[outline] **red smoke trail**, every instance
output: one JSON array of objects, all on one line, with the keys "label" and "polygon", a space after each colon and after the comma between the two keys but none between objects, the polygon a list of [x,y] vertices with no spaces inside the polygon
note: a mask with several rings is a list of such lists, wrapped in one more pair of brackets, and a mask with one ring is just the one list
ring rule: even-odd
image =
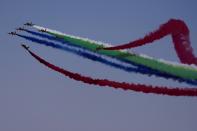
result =
[{"label": "red smoke trail", "polygon": [[170,88],[166,87],[156,86],[155,87],[141,84],[137,84],[121,82],[118,82],[105,79],[95,79],[90,77],[79,75],[81,74],[71,72],[54,65],[46,61],[31,51],[24,45],[22,45],[35,59],[49,68],[62,74],[70,78],[75,80],[84,82],[84,83],[97,85],[102,86],[109,86],[115,88],[120,88],[126,90],[131,90],[139,92],[147,93],[151,93],[167,95],[174,96],[197,96],[197,88]]},{"label": "red smoke trail", "polygon": [[176,52],[179,58],[182,63],[190,64],[194,64],[197,65],[197,59],[193,53],[193,50],[190,43],[189,32],[189,30],[186,24],[181,20],[174,19],[170,19],[167,23],[161,25],[160,28],[155,31],[150,33],[143,38],[130,42],[129,43],[117,46],[105,48],[104,49],[110,50],[123,49],[136,47],[141,46],[146,44],[151,43],[156,40],[158,40],[168,35],[171,35],[174,45]]}]

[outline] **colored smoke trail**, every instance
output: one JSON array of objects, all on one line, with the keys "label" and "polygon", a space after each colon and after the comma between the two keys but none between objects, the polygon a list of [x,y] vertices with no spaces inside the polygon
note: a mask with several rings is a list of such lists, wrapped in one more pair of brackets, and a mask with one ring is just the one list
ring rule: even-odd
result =
[{"label": "colored smoke trail", "polygon": [[192,65],[192,66],[184,64],[173,62],[165,61],[161,59],[155,59],[151,57],[149,57],[143,54],[137,54],[130,52],[119,50],[104,50],[102,49],[98,50],[98,48],[110,47],[109,46],[109,45],[105,43],[99,42],[85,38],[80,37],[66,34],[58,31],[36,25],[32,26],[38,30],[45,30],[45,32],[58,38],[62,39],[66,42],[68,42],[73,45],[78,46],[92,52],[106,56],[119,59],[122,61],[127,62],[134,65],[140,67],[138,66],[146,67],[147,69],[156,71],[161,73],[168,74],[186,79],[188,79],[192,81],[196,81],[197,79],[197,67]]},{"label": "colored smoke trail", "polygon": [[154,42],[156,40],[158,40],[168,35],[171,35],[174,45],[176,51],[179,58],[182,63],[190,64],[194,64],[197,65],[197,59],[194,54],[190,43],[189,30],[187,26],[183,21],[174,19],[170,19],[167,23],[161,25],[160,28],[155,31],[150,33],[143,38],[130,42],[126,44],[120,45],[117,46],[104,48],[104,49],[109,50],[125,49],[130,48],[141,46],[146,44]]},{"label": "colored smoke trail", "polygon": [[48,34],[45,34],[33,31],[27,29],[23,29],[24,31],[30,34],[44,38],[46,38],[50,40],[55,40],[59,39],[60,41],[60,39]]},{"label": "colored smoke trail", "polygon": [[[162,77],[168,79],[178,80],[180,82],[185,82],[189,84],[197,85],[197,81],[193,81],[186,79],[178,77],[164,73],[158,72],[159,71],[150,70],[144,67],[137,68],[123,65],[123,64],[116,63],[112,61],[105,59],[99,56],[94,55],[94,54],[72,48],[67,48],[69,47],[59,45],[52,42],[51,42],[44,40],[38,39],[33,37],[22,35],[17,34],[17,36],[18,36],[36,43],[47,46],[58,49],[69,52],[76,54],[82,57],[87,58],[93,61],[97,61],[106,65],[117,68],[123,70],[127,72],[132,72],[144,74],[149,76],[153,75]],[[43,37],[46,37],[52,40],[53,38],[52,36],[46,35],[40,35],[40,33],[35,32],[31,31],[31,35],[32,34],[45,38]]]},{"label": "colored smoke trail", "polygon": [[88,84],[92,84],[102,86],[109,86],[115,88],[120,88],[126,90],[132,90],[137,92],[150,93],[167,95],[174,96],[197,96],[197,89],[195,88],[171,88],[159,86],[154,86],[156,87],[140,84],[128,83],[122,82],[118,82],[105,79],[95,79],[90,77],[84,76],[80,74],[68,71],[52,64],[43,59],[31,51],[29,49],[25,48],[33,57],[41,63],[49,68],[62,74],[72,79],[83,82]]},{"label": "colored smoke trail", "polygon": [[[105,59],[101,57],[85,51],[80,50],[73,48],[71,48],[64,46],[59,45],[52,42],[47,41],[28,36],[17,34],[17,36],[21,37],[27,40],[29,40],[33,42],[35,42],[42,45],[48,46],[53,48],[58,49],[72,53],[73,53],[79,56],[89,59],[93,61],[97,61],[110,66],[123,70],[129,72],[134,72],[144,74],[148,74],[149,76],[153,74],[151,73],[153,72],[133,67],[123,65],[123,64],[116,63],[107,59]],[[180,80],[178,79],[180,81],[185,81],[180,78]],[[48,35],[47,37],[49,37]]]},{"label": "colored smoke trail", "polygon": [[26,29],[24,29],[24,31],[30,34],[41,37],[42,38],[48,38],[46,39],[50,40],[57,42],[60,42],[61,44],[66,45],[73,47],[81,48],[82,47],[71,44],[68,42],[67,42],[60,38],[54,37],[53,35],[45,34],[33,31]]}]

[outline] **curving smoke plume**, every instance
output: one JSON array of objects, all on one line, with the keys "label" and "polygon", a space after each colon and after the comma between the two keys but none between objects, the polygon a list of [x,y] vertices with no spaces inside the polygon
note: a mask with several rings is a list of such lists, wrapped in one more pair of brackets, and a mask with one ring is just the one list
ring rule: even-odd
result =
[{"label": "curving smoke plume", "polygon": [[88,84],[92,84],[102,86],[109,86],[114,88],[118,88],[126,90],[132,90],[137,92],[150,93],[167,95],[174,96],[197,96],[197,88],[173,88],[158,86],[151,86],[142,84],[138,84],[122,82],[118,82],[110,80],[104,79],[96,79],[76,73],[63,69],[48,62],[37,55],[31,51],[24,45],[22,46],[37,60],[41,63],[49,68],[62,74],[72,79],[83,82]]},{"label": "curving smoke plume", "polygon": [[[27,40],[29,40],[38,44],[48,46],[57,49],[73,53],[84,58],[90,59],[90,60],[99,62],[109,66],[117,68],[123,70],[127,72],[131,72],[144,74],[149,76],[153,75],[165,78],[166,79],[171,79],[176,80],[179,82],[185,82],[189,84],[196,85],[197,85],[197,81],[190,80],[175,76],[165,73],[161,72],[141,66],[139,67],[125,66],[124,64],[120,64],[107,59],[101,57],[88,52],[84,50],[80,50],[72,47],[77,47],[70,44],[68,44],[70,46],[64,46],[54,43],[54,42],[41,39],[40,39],[33,37],[24,35],[16,34],[18,36]],[[39,36],[43,38],[48,38],[46,39],[58,41],[64,44],[66,44],[68,43],[62,40],[46,34],[42,34],[37,32],[27,30],[25,31],[34,35]]]},{"label": "curving smoke plume", "polygon": [[109,50],[114,50],[121,49],[132,48],[140,46],[154,42],[156,40],[158,40],[168,35],[171,35],[174,45],[176,51],[179,58],[182,63],[189,64],[193,64],[197,65],[197,59],[194,54],[190,42],[189,30],[187,26],[184,21],[175,19],[170,19],[167,23],[163,24],[156,30],[155,31],[148,34],[144,37],[130,42],[126,44],[119,45],[117,46],[104,48],[104,49]]}]

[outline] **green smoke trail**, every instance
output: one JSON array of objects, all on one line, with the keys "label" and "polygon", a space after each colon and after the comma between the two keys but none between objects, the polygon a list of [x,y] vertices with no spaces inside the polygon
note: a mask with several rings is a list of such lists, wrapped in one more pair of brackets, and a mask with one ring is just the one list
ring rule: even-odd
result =
[{"label": "green smoke trail", "polygon": [[98,48],[105,47],[110,47],[103,43],[99,42],[90,40],[85,38],[82,38],[70,35],[64,34],[60,32],[45,28],[35,25],[33,27],[39,30],[43,29],[47,32],[46,33],[56,36],[58,38],[64,39],[65,41],[73,44],[74,45],[79,46],[87,50],[95,52],[99,54],[115,58],[117,58],[124,61],[130,62],[133,64],[140,65],[162,72],[176,76],[186,79],[195,80],[197,80],[197,67],[195,67],[183,64],[179,64],[156,59],[143,55],[131,53],[125,51],[113,50],[101,50],[103,49],[98,50]]}]

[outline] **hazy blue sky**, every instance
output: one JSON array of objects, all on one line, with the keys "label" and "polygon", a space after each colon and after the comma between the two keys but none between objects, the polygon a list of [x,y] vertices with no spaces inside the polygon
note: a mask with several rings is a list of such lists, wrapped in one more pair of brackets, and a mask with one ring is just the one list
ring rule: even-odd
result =
[{"label": "hazy blue sky", "polygon": [[[11,31],[28,21],[67,33],[110,43],[114,45],[127,42],[143,36],[171,18],[178,18],[184,20],[190,28],[192,45],[197,55],[197,14],[197,2],[194,0],[99,0],[59,0],[53,1],[41,0],[0,0],[0,17],[1,15],[0,32],[0,98],[0,130],[3,131],[69,131],[156,131],[197,131],[197,98],[185,97],[174,97],[150,94],[137,93],[132,91],[117,90],[112,88],[89,85],[69,79],[45,67],[37,62],[20,47],[21,42],[27,43],[31,49],[49,61],[62,67],[80,73],[97,78],[106,78],[114,80],[141,83],[158,85],[183,86],[191,86],[160,78],[144,76],[139,74],[129,73],[95,62],[80,57],[69,53],[60,51],[35,44],[19,38],[6,35]],[[172,45],[172,41],[169,36],[150,45],[133,49],[136,53],[143,53],[157,58],[161,58],[172,61],[178,61]]]}]

